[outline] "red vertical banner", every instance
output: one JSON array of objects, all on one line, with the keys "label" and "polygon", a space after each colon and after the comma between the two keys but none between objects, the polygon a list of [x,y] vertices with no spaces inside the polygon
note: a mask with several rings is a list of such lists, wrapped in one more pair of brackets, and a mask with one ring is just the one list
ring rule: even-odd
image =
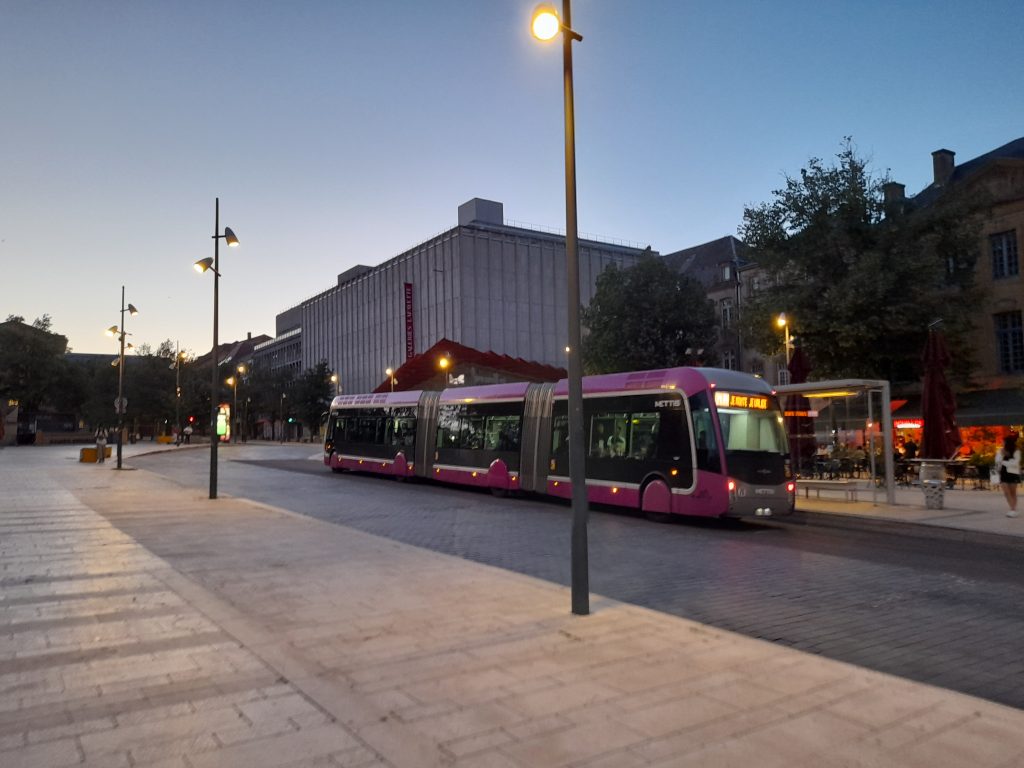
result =
[{"label": "red vertical banner", "polygon": [[406,360],[411,359],[414,355],[414,330],[413,307],[413,283],[404,283],[405,317]]}]

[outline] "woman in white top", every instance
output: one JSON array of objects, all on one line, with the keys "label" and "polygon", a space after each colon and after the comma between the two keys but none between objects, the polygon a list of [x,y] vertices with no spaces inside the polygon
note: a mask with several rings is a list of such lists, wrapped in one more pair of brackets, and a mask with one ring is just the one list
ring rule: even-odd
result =
[{"label": "woman in white top", "polygon": [[1017,517],[1017,487],[1021,479],[1021,451],[1017,449],[1017,436],[1011,434],[1005,438],[1003,447],[997,451],[995,458],[995,464],[998,469],[1000,477],[1000,482],[1010,510],[1005,514],[1009,517]]}]

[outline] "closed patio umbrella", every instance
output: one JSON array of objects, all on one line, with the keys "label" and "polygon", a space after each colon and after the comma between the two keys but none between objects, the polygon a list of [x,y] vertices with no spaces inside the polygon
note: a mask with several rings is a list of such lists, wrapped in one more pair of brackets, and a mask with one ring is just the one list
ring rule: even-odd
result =
[{"label": "closed patio umbrella", "polygon": [[955,418],[956,410],[955,398],[946,378],[945,371],[951,360],[942,331],[934,324],[929,329],[928,338],[922,359],[924,367],[922,394],[923,435],[920,450],[920,458],[949,460],[953,458],[962,442]]}]

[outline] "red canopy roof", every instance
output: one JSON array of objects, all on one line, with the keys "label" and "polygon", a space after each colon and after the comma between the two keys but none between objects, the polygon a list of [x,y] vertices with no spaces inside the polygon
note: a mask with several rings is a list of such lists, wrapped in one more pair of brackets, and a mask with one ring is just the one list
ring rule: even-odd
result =
[{"label": "red canopy roof", "polygon": [[[554,382],[567,376],[566,369],[512,357],[491,351],[483,352],[446,339],[441,339],[426,351],[408,360],[393,373],[398,383],[397,388],[404,390],[415,390],[439,374],[438,360],[448,355],[456,371],[467,363],[508,373],[511,380],[544,381]],[[389,392],[390,385],[386,378],[373,392]]]}]

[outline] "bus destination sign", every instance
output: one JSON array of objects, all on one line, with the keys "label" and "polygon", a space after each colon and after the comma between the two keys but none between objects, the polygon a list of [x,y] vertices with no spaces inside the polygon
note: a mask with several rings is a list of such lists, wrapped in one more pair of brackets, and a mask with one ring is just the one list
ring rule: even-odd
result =
[{"label": "bus destination sign", "polygon": [[767,397],[762,396],[727,392],[723,391],[716,391],[714,397],[716,405],[720,407],[745,408],[755,410],[768,410],[769,406],[769,401]]}]

